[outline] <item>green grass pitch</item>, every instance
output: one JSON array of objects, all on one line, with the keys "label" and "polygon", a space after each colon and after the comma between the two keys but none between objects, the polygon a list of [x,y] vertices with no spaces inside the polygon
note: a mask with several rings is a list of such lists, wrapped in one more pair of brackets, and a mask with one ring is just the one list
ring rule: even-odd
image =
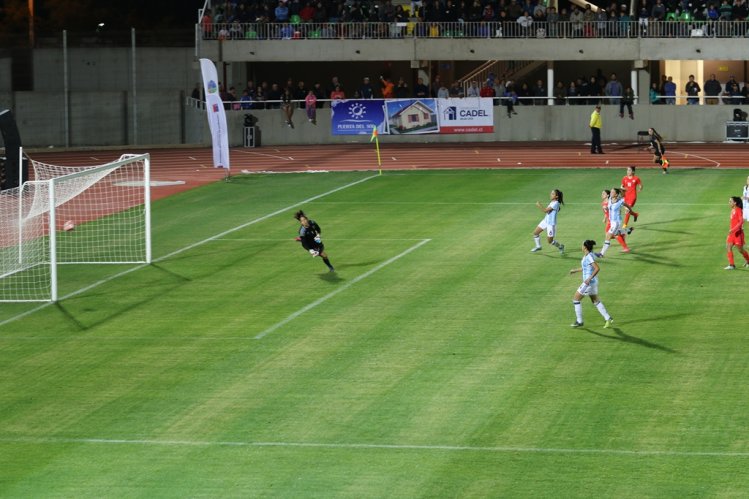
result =
[{"label": "green grass pitch", "polygon": [[[584,302],[585,328],[573,330],[572,296],[579,283],[580,243],[589,238],[604,243],[600,190],[618,185],[625,170],[546,170],[389,172],[381,176],[366,172],[241,176],[158,201],[153,207],[155,263],[145,267],[73,266],[61,268],[61,302],[54,305],[0,303],[0,497],[675,497],[742,497],[749,489],[749,337],[746,324],[749,270],[724,271],[729,196],[740,194],[746,170],[677,170],[666,176],[653,169],[638,172],[645,186],[637,205],[641,216],[628,240],[633,253],[622,255],[616,242],[601,265],[600,296],[615,320],[615,329],[603,329],[604,321],[588,300]],[[568,247],[565,257],[544,242],[543,252],[531,254],[531,233],[542,217],[534,202],[547,203],[552,188],[562,189],[566,203],[559,216],[558,239]],[[292,214],[300,207],[319,223],[336,274],[300,249]]]}]

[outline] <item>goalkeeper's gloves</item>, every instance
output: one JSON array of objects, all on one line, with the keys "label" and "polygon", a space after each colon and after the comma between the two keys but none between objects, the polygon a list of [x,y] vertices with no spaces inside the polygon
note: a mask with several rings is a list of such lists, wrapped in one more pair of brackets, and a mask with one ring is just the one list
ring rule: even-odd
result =
[{"label": "goalkeeper's gloves", "polygon": [[314,241],[319,244],[321,243],[321,238],[318,234],[316,237],[315,235]]},{"label": "goalkeeper's gloves", "polygon": [[312,256],[313,257],[315,257],[319,255],[319,253],[318,251],[314,249],[310,249],[309,252]]}]

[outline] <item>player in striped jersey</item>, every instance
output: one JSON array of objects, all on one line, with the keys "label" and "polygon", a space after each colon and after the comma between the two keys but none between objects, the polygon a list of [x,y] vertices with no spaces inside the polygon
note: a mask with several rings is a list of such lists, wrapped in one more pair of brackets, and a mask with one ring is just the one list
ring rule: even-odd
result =
[{"label": "player in striped jersey", "polygon": [[581,299],[585,296],[589,296],[594,305],[605,320],[604,328],[608,328],[612,327],[613,319],[608,312],[598,296],[598,275],[600,268],[596,262],[593,250],[596,242],[592,240],[585,240],[582,244],[583,257],[581,261],[581,268],[570,269],[570,275],[582,271],[582,283],[575,292],[573,299],[573,303],[576,319],[570,327],[582,327],[584,324],[582,310]]},{"label": "player in striped jersey", "polygon": [[595,255],[600,257],[604,256],[610,247],[610,241],[612,237],[615,237],[622,247],[622,252],[628,253],[630,251],[624,238],[624,231],[622,227],[621,207],[632,210],[632,207],[626,203],[622,197],[621,189],[617,188],[613,188],[610,192],[608,204],[609,228],[605,236],[606,238],[601,253]]},{"label": "player in striped jersey", "polygon": [[545,208],[540,202],[536,202],[536,206],[545,213],[544,219],[537,226],[533,234],[535,245],[531,252],[537,252],[541,250],[541,241],[540,234],[545,230],[547,233],[547,242],[558,248],[560,254],[564,254],[565,246],[556,240],[556,235],[557,215],[564,203],[562,191],[555,189],[550,192],[550,202]]}]

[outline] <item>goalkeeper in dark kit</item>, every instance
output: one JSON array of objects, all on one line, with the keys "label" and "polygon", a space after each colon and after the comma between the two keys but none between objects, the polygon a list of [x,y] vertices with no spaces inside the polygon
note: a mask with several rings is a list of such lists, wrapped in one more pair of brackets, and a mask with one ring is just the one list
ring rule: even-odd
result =
[{"label": "goalkeeper in dark kit", "polygon": [[315,221],[308,218],[302,210],[298,210],[295,215],[295,219],[299,221],[301,225],[299,229],[299,235],[297,240],[300,241],[304,249],[310,253],[312,257],[320,256],[328,268],[330,272],[334,272],[334,268],[330,262],[327,255],[324,250],[324,245],[321,239],[321,228]]}]

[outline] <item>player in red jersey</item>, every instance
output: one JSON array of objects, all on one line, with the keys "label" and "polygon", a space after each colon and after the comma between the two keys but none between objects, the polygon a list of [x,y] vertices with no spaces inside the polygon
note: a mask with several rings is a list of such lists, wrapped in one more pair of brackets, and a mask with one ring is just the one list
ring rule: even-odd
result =
[{"label": "player in red jersey", "polygon": [[[624,191],[624,197],[625,203],[632,207],[634,206],[637,200],[637,195],[642,189],[642,182],[635,174],[636,166],[628,166],[626,175],[622,178],[621,187]],[[639,214],[638,212],[627,210],[625,215],[624,222],[622,229],[625,229],[627,234],[631,234],[633,228],[629,228],[627,227],[630,217],[630,213],[634,217],[634,221],[637,221]]]},{"label": "player in red jersey", "polygon": [[749,267],[749,253],[744,249],[745,239],[743,228],[743,223],[742,202],[739,196],[734,196],[729,199],[729,206],[731,206],[730,227],[726,242],[727,255],[729,264],[724,270],[735,270],[734,257],[732,249],[736,247],[745,259],[744,267]]}]

